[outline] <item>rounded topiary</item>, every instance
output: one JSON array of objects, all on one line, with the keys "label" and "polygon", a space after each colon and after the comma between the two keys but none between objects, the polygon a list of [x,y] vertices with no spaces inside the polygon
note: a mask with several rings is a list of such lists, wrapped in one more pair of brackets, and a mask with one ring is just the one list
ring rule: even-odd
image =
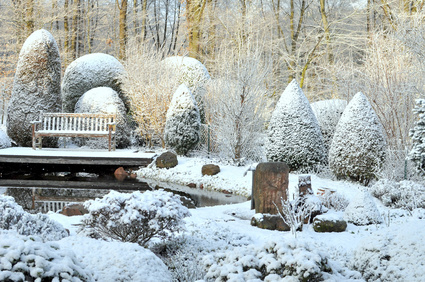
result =
[{"label": "rounded topiary", "polygon": [[206,84],[211,78],[207,69],[201,62],[196,59],[189,57],[177,56],[173,56],[167,58],[162,61],[171,68],[176,76],[176,80],[178,85],[185,84],[190,90],[194,97],[200,112],[201,122],[205,123],[204,96],[206,92]]},{"label": "rounded topiary", "polygon": [[268,139],[266,145],[266,156],[269,161],[280,162],[285,162],[289,166],[291,170],[308,170],[326,163],[326,155],[322,135],[316,118],[306,97],[296,81],[294,79],[287,87],[281,96],[272,114],[268,130]]},{"label": "rounded topiary", "polygon": [[[9,137],[13,140],[20,146],[32,146],[31,121],[38,120],[40,111],[51,112],[60,112],[62,105],[60,92],[61,64],[59,50],[56,42],[53,37],[48,31],[42,29],[36,31],[29,36],[25,42],[20,52],[14,79],[11,97],[8,105],[7,130]],[[55,146],[57,142],[56,139],[46,138],[42,141],[44,146]]]},{"label": "rounded topiary", "polygon": [[323,138],[326,152],[328,152],[331,144],[336,127],[342,114],[344,110],[347,105],[347,101],[338,99],[332,99],[328,100],[324,100],[316,102],[311,104],[312,109],[318,121]]},{"label": "rounded topiary", "polygon": [[386,143],[383,127],[365,95],[360,92],[357,93],[346,107],[336,128],[329,153],[329,167],[339,179],[344,177],[367,184],[375,175],[377,171],[384,161],[385,157]]},{"label": "rounded topiary", "polygon": [[78,99],[85,93],[90,90],[97,87],[109,87],[115,90],[123,101],[126,106],[127,102],[121,91],[121,86],[119,80],[120,76],[124,73],[124,68],[120,62],[117,59],[110,55],[101,53],[93,53],[81,57],[72,62],[66,69],[65,71],[61,88],[63,101],[63,112],[73,112]]},{"label": "rounded topiary", "polygon": [[[90,90],[83,94],[78,100],[75,106],[75,113],[88,113],[111,114],[116,113],[117,118],[116,133],[116,138],[117,146],[122,148],[128,146],[130,143],[130,130],[128,125],[125,106],[118,93],[111,88],[107,87],[98,87]],[[82,143],[94,148],[107,148],[107,140],[102,138],[91,138],[88,142],[82,141]],[[87,138],[82,139],[87,141]]]},{"label": "rounded topiary", "polygon": [[164,132],[166,145],[175,149],[178,155],[185,155],[199,142],[200,136],[200,126],[201,124],[199,110],[189,88],[182,84],[174,94],[167,112],[166,122]]},{"label": "rounded topiary", "polygon": [[383,221],[380,213],[375,203],[373,198],[368,191],[360,191],[356,196],[349,204],[346,208],[344,214],[344,219],[350,223],[357,225],[367,225],[379,223]]}]

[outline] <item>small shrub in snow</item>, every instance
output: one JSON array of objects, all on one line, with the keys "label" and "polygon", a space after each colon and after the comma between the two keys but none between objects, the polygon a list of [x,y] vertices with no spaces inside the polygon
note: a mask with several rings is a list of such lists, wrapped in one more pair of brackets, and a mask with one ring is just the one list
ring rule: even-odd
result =
[{"label": "small shrub in snow", "polygon": [[[32,146],[31,123],[29,122],[38,120],[40,111],[51,112],[60,112],[62,104],[60,92],[61,64],[58,45],[53,37],[48,31],[42,29],[36,31],[29,36],[23,45],[20,52],[15,74],[11,98],[8,104],[7,128],[7,132],[10,138],[16,142],[19,146]],[[44,146],[56,146],[57,140],[53,138],[46,138],[42,141]]]},{"label": "small shrub in snow", "polygon": [[307,170],[312,169],[326,163],[326,154],[322,135],[316,118],[307,99],[295,80],[293,80],[287,87],[281,96],[272,115],[268,130],[268,141],[266,144],[266,153],[268,161],[283,162],[287,163],[291,170]]},{"label": "small shrub in snow", "polygon": [[171,147],[180,155],[185,155],[199,142],[200,128],[200,117],[198,108],[190,90],[183,84],[181,84],[173,96],[168,110],[164,132],[164,138],[166,145]]},{"label": "small shrub in snow", "polygon": [[[116,114],[117,119],[116,122],[116,140],[118,149],[128,146],[130,142],[130,130],[126,118],[126,107],[116,91],[108,87],[98,87],[90,90],[83,94],[78,100],[75,106],[75,113],[83,113]],[[91,138],[87,143],[82,141],[83,145],[85,143],[92,148],[107,148],[107,139]]]},{"label": "small shrub in snow", "polygon": [[45,241],[52,241],[59,240],[69,235],[65,228],[60,224],[50,219],[47,215],[39,214],[30,214],[24,211],[21,206],[18,205],[12,197],[0,195],[0,229],[17,231],[20,235],[37,235]]},{"label": "small shrub in snow", "polygon": [[88,233],[91,237],[100,238],[106,240],[110,239],[125,242],[137,243],[142,246],[146,246],[149,241],[153,238],[164,239],[171,236],[175,232],[182,230],[184,226],[183,218],[190,215],[188,209],[181,204],[180,197],[161,190],[156,191],[136,192],[129,194],[112,191],[100,199],[86,201],[85,206],[89,213],[84,216],[82,220],[81,232]]},{"label": "small shrub in snow", "polygon": [[23,236],[11,231],[0,231],[0,281],[65,281],[80,282],[93,281],[91,274],[83,265],[79,263],[72,251],[61,249],[57,243],[50,242],[44,243],[40,238]]},{"label": "small shrub in snow", "polygon": [[352,201],[348,205],[345,210],[344,217],[345,220],[356,225],[365,225],[381,223],[383,222],[381,215],[374,201],[372,196],[366,191],[360,191]]},{"label": "small shrub in snow", "polygon": [[416,99],[416,106],[413,110],[413,113],[417,116],[417,120],[414,125],[414,126],[410,131],[410,136],[412,140],[412,148],[409,153],[409,157],[416,165],[416,167],[423,175],[425,171],[425,140],[424,136],[425,130],[425,99]]},{"label": "small shrub in snow", "polygon": [[316,102],[311,104],[312,109],[317,119],[323,138],[326,152],[328,152],[331,144],[336,127],[342,114],[344,110],[347,105],[347,101],[343,100],[335,99],[325,100]]},{"label": "small shrub in snow", "polygon": [[367,99],[360,91],[357,93],[346,107],[336,128],[329,153],[329,166],[336,176],[340,178],[347,178],[367,184],[371,179],[375,178],[377,172],[385,159],[386,142],[383,128],[378,118]]},{"label": "small shrub in snow", "polygon": [[208,271],[205,277],[206,281],[279,281],[283,278],[287,279],[291,277],[301,281],[319,281],[323,280],[322,273],[331,271],[325,256],[307,243],[299,240],[288,240],[290,241],[268,242],[260,247],[253,245],[239,247],[223,252],[219,252],[205,257],[203,262]]},{"label": "small shrub in snow", "polygon": [[336,211],[344,211],[350,202],[342,195],[336,192],[335,193],[327,192],[325,194],[320,197],[322,203],[326,208],[335,210]]},{"label": "small shrub in snow", "polygon": [[82,56],[69,64],[65,71],[61,87],[63,102],[63,112],[73,112],[78,99],[85,93],[90,90],[97,87],[110,87],[118,93],[125,104],[127,104],[127,101],[122,93],[119,78],[124,72],[124,68],[120,62],[117,59],[110,55],[101,53],[95,53]]},{"label": "small shrub in snow", "polygon": [[2,130],[0,128],[0,149],[11,147],[11,141],[7,134]]},{"label": "small shrub in snow", "polygon": [[417,208],[425,208],[425,187],[421,184],[410,181],[402,181],[398,182],[385,179],[381,179],[373,185],[370,189],[371,194],[375,197],[381,200],[384,205],[389,207],[396,208],[400,208],[405,209],[411,211]]}]

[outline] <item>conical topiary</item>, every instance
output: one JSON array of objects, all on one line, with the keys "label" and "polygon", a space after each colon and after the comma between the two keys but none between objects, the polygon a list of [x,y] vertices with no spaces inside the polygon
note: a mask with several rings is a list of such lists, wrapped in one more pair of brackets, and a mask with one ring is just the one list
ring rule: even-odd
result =
[{"label": "conical topiary", "polygon": [[[16,142],[19,146],[31,146],[32,140],[31,126],[30,122],[38,120],[40,111],[51,112],[59,112],[61,108],[60,82],[61,76],[61,64],[59,50],[56,42],[53,37],[48,31],[42,29],[36,31],[29,36],[22,47],[19,57],[15,74],[11,98],[8,106],[7,127],[7,132],[10,138]],[[55,146],[57,140],[46,138],[43,141],[43,146]]]},{"label": "conical topiary", "polygon": [[359,92],[352,99],[345,109],[336,128],[329,153],[329,166],[336,176],[340,178],[347,178],[367,184],[373,178],[385,159],[386,141],[382,125],[365,95]]},{"label": "conical topiary", "polygon": [[294,79],[287,87],[281,96],[276,106],[271,118],[268,130],[268,139],[266,145],[266,153],[268,161],[283,162],[287,163],[291,170],[301,170],[305,171],[326,163],[326,154],[323,140],[317,120],[306,97],[296,81]]}]

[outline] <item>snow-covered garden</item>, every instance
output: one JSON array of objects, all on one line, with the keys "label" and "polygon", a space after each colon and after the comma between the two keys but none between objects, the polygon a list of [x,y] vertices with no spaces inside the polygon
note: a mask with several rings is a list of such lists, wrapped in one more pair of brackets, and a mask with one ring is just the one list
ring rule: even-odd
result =
[{"label": "snow-covered garden", "polygon": [[[24,210],[4,189],[0,189],[0,281],[424,281],[423,269],[425,248],[420,239],[425,235],[425,190],[423,175],[425,149],[423,143],[425,101],[420,99],[411,110],[417,121],[411,128],[411,146],[407,153],[396,150],[381,116],[376,113],[366,94],[359,92],[348,101],[336,99],[310,103],[295,79],[289,83],[278,99],[268,99],[266,86],[262,82],[268,70],[259,64],[255,53],[222,70],[216,77],[211,77],[205,66],[193,58],[181,57],[161,58],[141,52],[125,65],[107,54],[90,54],[79,58],[68,66],[61,81],[60,60],[54,38],[45,30],[39,30],[29,37],[22,48],[9,107],[6,126],[0,130],[0,149],[15,145],[25,147],[31,146],[30,123],[37,119],[39,112],[117,113],[117,147],[154,152],[158,155],[170,150],[178,161],[164,169],[155,162],[136,171],[139,180],[164,186],[175,184],[247,197],[242,203],[190,209],[183,205],[179,196],[162,190],[128,193],[111,192],[104,197],[84,202],[87,214],[69,217],[59,213],[42,214]],[[285,162],[289,166],[288,200],[276,199],[276,212],[291,231],[262,229],[252,225],[252,220],[263,218],[251,208],[253,176],[257,163],[268,162]],[[105,141],[81,139],[69,140],[46,138],[46,146],[87,150],[106,148]],[[301,202],[298,194],[299,176],[311,175],[311,193]],[[324,221],[344,226],[336,232],[321,231],[319,225]],[[201,168],[209,163],[220,167],[213,175],[204,175]]]}]

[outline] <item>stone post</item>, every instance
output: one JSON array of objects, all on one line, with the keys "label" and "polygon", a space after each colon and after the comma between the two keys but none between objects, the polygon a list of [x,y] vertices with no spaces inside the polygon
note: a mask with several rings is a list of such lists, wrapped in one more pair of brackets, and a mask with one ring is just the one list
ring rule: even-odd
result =
[{"label": "stone post", "polygon": [[277,214],[277,210],[275,204],[279,206],[281,205],[281,198],[286,201],[289,181],[289,168],[286,163],[280,162],[269,162],[258,164],[253,176],[252,197],[256,213],[269,214]]},{"label": "stone post", "polygon": [[300,175],[299,178],[299,182],[298,186],[299,190],[299,196],[302,197],[307,195],[312,194],[311,183],[311,176],[309,175]]}]

